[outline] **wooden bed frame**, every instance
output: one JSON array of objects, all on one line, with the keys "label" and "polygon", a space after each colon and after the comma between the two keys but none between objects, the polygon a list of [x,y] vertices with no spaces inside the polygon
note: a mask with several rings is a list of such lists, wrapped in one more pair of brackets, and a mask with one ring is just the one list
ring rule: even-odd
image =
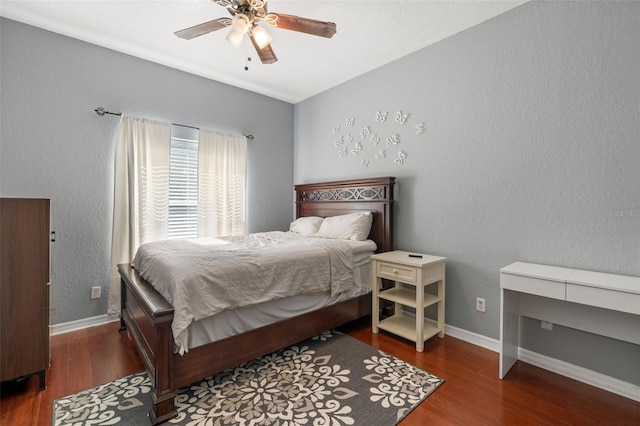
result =
[{"label": "wooden bed frame", "polygon": [[[371,313],[371,295],[367,294],[291,318],[191,349],[182,356],[174,352],[174,341],[171,329],[174,311],[172,305],[168,302],[128,264],[120,264],[118,268],[121,278],[121,330],[128,330],[135,343],[153,386],[152,394],[153,408],[149,414],[152,425],[160,424],[176,416],[174,401],[177,389],[212,375],[308,338],[322,331],[342,325]],[[311,216],[326,217],[360,211],[372,211],[373,223],[369,238],[376,242],[379,252],[390,251],[392,247],[392,226],[393,188],[395,177],[340,181],[315,184],[296,185],[296,217]]]}]

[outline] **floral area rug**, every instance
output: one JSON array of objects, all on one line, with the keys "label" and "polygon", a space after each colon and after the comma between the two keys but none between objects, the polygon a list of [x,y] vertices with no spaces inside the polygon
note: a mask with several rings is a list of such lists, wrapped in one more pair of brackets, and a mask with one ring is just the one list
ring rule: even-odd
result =
[{"label": "floral area rug", "polygon": [[[295,345],[202,380],[179,390],[176,400],[178,416],[166,424],[196,425],[395,425],[442,384],[443,380],[347,335],[334,331],[328,331]],[[56,400],[53,405],[53,425],[150,425],[147,413],[151,408],[151,384],[145,373],[138,373],[85,391]]]}]

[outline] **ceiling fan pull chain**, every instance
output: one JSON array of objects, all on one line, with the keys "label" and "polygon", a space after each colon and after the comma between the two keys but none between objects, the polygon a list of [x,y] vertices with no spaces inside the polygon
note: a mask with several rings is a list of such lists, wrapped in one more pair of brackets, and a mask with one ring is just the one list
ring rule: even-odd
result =
[{"label": "ceiling fan pull chain", "polygon": [[251,58],[248,54],[248,48],[247,46],[248,44],[245,38],[245,68],[244,66],[245,71],[249,71],[248,62],[252,61],[251,60]]}]

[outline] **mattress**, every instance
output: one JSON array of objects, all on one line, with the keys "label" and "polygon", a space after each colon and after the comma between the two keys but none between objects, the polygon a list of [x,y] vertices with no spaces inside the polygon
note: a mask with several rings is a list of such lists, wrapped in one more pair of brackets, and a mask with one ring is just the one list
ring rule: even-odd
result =
[{"label": "mattress", "polygon": [[299,295],[260,303],[255,305],[238,308],[221,312],[211,317],[191,323],[189,327],[188,347],[193,348],[283,320],[328,306],[351,298],[360,296],[371,292],[371,275],[370,264],[354,267],[354,278],[356,282],[353,288],[336,296],[332,296],[329,292]]}]

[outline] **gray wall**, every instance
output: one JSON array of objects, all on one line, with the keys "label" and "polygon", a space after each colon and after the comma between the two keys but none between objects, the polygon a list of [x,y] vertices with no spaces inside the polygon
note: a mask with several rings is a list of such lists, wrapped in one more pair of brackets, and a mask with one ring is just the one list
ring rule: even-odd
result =
[{"label": "gray wall", "polygon": [[[253,134],[256,138],[248,143],[248,219],[250,232],[287,228],[291,220],[293,175],[293,105],[222,84],[3,18],[0,22],[0,107],[1,111],[0,152],[0,195],[4,197],[42,197],[52,199],[52,227],[57,233],[57,241],[53,246],[52,306],[55,310],[54,324],[106,314],[112,213],[114,138],[119,118],[112,116],[98,117],[92,110],[99,106],[118,112],[198,127]],[[103,297],[97,300],[90,300],[91,286],[101,286]]]},{"label": "gray wall", "polygon": [[[446,322],[452,326],[499,339],[499,269],[517,260],[620,274],[640,276],[640,49],[640,2],[531,2],[454,36],[305,101],[295,106],[295,182],[389,175],[398,177],[398,201],[396,207],[396,248],[447,256]],[[526,348],[640,385],[640,347],[556,326],[553,332],[541,332],[538,321],[525,321],[523,343]],[[340,135],[354,135],[355,141],[336,148],[333,129],[340,125]],[[376,146],[358,133],[366,125],[384,139]],[[339,156],[339,148],[348,145],[350,150],[359,139],[364,147],[358,155]],[[486,313],[475,312],[475,297],[486,298]],[[404,126],[394,121],[397,110],[411,114]],[[399,133],[401,143],[386,148],[386,136]],[[399,148],[408,153],[403,165],[394,163]],[[390,112],[386,122],[375,122],[376,111]],[[379,162],[374,155],[384,147],[388,156]],[[417,136],[415,124],[425,123],[425,132]],[[346,127],[346,116],[357,120],[353,127]]]}]

